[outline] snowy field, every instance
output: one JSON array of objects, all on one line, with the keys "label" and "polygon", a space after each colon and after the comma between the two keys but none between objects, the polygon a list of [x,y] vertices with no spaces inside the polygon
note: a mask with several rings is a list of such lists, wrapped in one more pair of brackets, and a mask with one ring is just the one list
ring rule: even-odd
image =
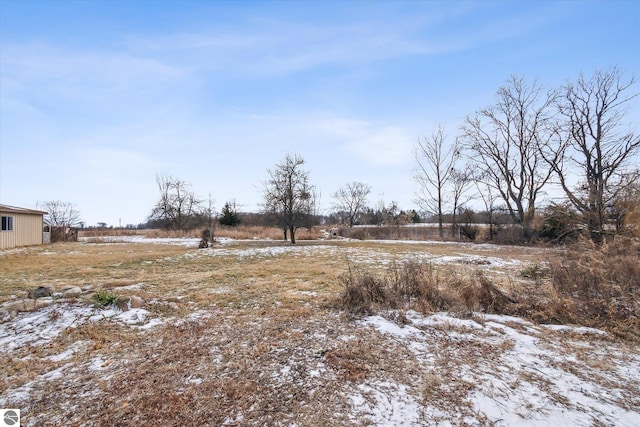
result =
[{"label": "snowy field", "polygon": [[[451,313],[423,313],[393,310],[354,318],[335,307],[337,266],[349,264],[378,266],[408,260],[510,272],[527,265],[532,255],[508,257],[509,251],[484,245],[471,250],[465,245],[448,244],[446,250],[432,248],[443,245],[322,243],[301,245],[251,244],[230,241],[211,249],[197,250],[190,239],[142,240],[136,236],[125,243],[58,245],[4,255],[2,286],[1,310],[14,305],[21,281],[56,279],[56,287],[91,283],[93,290],[102,287],[123,295],[142,294],[146,306],[121,312],[114,307],[100,308],[91,302],[89,291],[77,299],[51,302],[31,311],[4,314],[0,326],[0,360],[3,365],[0,408],[21,408],[24,425],[107,425],[155,425],[163,419],[171,425],[367,425],[394,426],[454,425],[541,426],[640,426],[640,349],[636,343],[618,340],[605,331],[569,325],[541,325],[513,317],[483,314],[461,317]],[[18,266],[55,257],[73,262],[93,250],[66,279],[54,272],[49,276],[35,265],[24,275]],[[131,253],[132,244],[146,248],[137,259]],[[106,277],[132,278],[111,284]],[[128,257],[127,263],[113,261]]]}]

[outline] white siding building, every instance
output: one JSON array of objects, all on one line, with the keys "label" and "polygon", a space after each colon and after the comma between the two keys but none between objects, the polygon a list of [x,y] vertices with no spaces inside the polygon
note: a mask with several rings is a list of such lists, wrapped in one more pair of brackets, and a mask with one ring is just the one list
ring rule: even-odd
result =
[{"label": "white siding building", "polygon": [[0,250],[33,245],[39,245],[43,243],[43,217],[47,212],[4,205],[0,204]]}]

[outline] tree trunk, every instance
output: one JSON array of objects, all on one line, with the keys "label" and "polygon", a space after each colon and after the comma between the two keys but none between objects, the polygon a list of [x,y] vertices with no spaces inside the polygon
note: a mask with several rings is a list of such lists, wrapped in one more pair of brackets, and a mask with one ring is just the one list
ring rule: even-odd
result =
[{"label": "tree trunk", "polygon": [[296,243],[295,238],[295,229],[292,225],[289,230],[290,231],[291,243],[294,244]]}]

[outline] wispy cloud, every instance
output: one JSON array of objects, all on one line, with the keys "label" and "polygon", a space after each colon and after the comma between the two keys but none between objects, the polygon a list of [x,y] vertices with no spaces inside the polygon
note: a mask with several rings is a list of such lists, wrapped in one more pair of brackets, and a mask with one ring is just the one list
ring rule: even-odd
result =
[{"label": "wispy cloud", "polygon": [[2,57],[3,75],[24,80],[37,80],[46,79],[54,83],[58,80],[71,79],[79,83],[86,82],[110,84],[116,86],[125,86],[152,81],[167,80],[179,77],[185,73],[179,66],[170,65],[150,57],[141,56],[122,51],[106,50],[79,50],[68,47],[46,43],[36,43],[8,44],[4,43],[2,47],[3,52]]},{"label": "wispy cloud", "polygon": [[171,62],[177,60],[190,67],[203,70],[224,70],[250,76],[258,74],[264,76],[292,73],[311,69],[322,66],[366,64],[377,61],[406,56],[443,53],[455,47],[446,42],[424,36],[408,22],[406,27],[399,27],[376,21],[340,25],[305,23],[262,19],[240,32],[234,29],[209,32],[182,33],[158,38],[129,38],[127,45],[131,51],[157,56]]},{"label": "wispy cloud", "polygon": [[332,142],[335,147],[346,155],[352,156],[365,164],[376,166],[382,166],[401,165],[410,162],[412,142],[415,137],[410,130],[399,126],[378,124],[362,120],[356,120],[344,118],[315,118],[307,120],[304,126],[308,132],[322,135],[320,137]]},{"label": "wispy cloud", "polygon": [[[344,23],[336,22],[314,22],[312,18],[302,21],[272,17],[246,20],[240,31],[235,27],[171,34],[159,37],[128,37],[125,46],[133,52],[163,59],[167,63],[178,63],[193,70],[208,71],[221,71],[243,76],[259,76],[264,77],[298,72],[326,66],[344,66],[365,65],[390,59],[420,55],[437,55],[469,49],[527,33],[543,26],[551,19],[542,11],[531,14],[526,9],[519,13],[500,14],[503,5],[490,3],[472,4],[463,3],[427,4],[403,12],[393,11],[393,16],[387,15],[384,7],[378,13]],[[497,16],[489,20],[474,19],[479,9],[494,8]]]}]

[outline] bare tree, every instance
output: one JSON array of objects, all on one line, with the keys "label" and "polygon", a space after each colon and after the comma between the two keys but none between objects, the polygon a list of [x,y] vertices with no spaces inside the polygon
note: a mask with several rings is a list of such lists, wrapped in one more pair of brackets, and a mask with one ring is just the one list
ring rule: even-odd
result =
[{"label": "bare tree", "polygon": [[201,202],[191,188],[191,185],[177,178],[167,175],[157,175],[156,180],[160,196],[158,201],[152,211],[149,219],[163,221],[166,229],[183,230],[188,229],[190,223],[199,212]]},{"label": "bare tree", "polygon": [[438,126],[433,132],[431,136],[420,139],[414,148],[414,155],[417,163],[417,167],[414,179],[419,185],[419,190],[416,195],[419,206],[423,209],[438,216],[439,231],[440,237],[444,238],[444,228],[443,224],[445,188],[451,179],[455,164],[460,154],[460,148],[457,140],[452,144],[447,144],[443,126]]},{"label": "bare tree", "polygon": [[451,178],[451,189],[452,219],[452,235],[455,235],[457,227],[457,211],[473,197],[468,194],[468,191],[471,185],[473,177],[471,168],[467,165],[461,169],[452,169]]},{"label": "bare tree", "polygon": [[[633,76],[627,79],[619,68],[613,67],[606,71],[596,71],[591,78],[586,78],[581,74],[575,83],[568,82],[562,89],[562,95],[557,104],[563,120],[563,141],[552,149],[543,151],[546,158],[562,155],[563,163],[550,161],[569,200],[584,218],[593,241],[597,243],[602,242],[607,220],[607,211],[630,183],[638,182],[638,169],[633,170],[632,157],[640,151],[640,135],[624,128],[623,120],[626,116],[630,103],[639,93],[629,93],[636,80]],[[572,172],[578,170],[578,184],[574,185],[574,177]]]},{"label": "bare tree", "polygon": [[495,213],[497,209],[496,202],[498,200],[498,196],[495,190],[491,185],[487,185],[484,177],[480,175],[473,178],[473,181],[477,189],[477,193],[480,197],[485,208],[486,214],[486,223],[489,227],[489,240],[493,240],[495,232]]},{"label": "bare tree", "polygon": [[[554,125],[552,107],[555,96],[553,92],[544,93],[541,86],[534,82],[530,85],[526,84],[522,78],[512,77],[506,84],[498,90],[496,103],[475,113],[466,119],[462,129],[465,145],[475,154],[475,158],[487,179],[487,184],[497,190],[514,222],[521,225],[525,235],[529,234],[536,208],[536,201],[552,175],[552,167],[539,156],[539,147],[547,145],[556,137],[557,133]],[[549,160],[552,164],[558,159],[550,156]]]},{"label": "bare tree", "polygon": [[370,186],[361,182],[353,182],[347,184],[334,193],[333,197],[335,200],[334,207],[336,210],[346,212],[349,227],[353,227],[354,224],[359,216],[365,208],[367,203],[367,198],[371,190]]},{"label": "bare tree", "polygon": [[309,173],[303,169],[304,159],[297,155],[287,155],[284,160],[277,164],[273,170],[267,170],[268,179],[264,184],[264,211],[275,219],[276,224],[283,230],[285,241],[289,232],[291,244],[295,244],[295,233],[298,228],[309,225],[312,215],[315,211],[315,190],[309,183],[308,179]]},{"label": "bare tree", "polygon": [[73,204],[59,200],[55,200],[53,201],[47,201],[42,204],[42,208],[47,212],[46,219],[49,224],[53,226],[68,227],[74,227],[79,225],[81,221],[80,213]]}]

